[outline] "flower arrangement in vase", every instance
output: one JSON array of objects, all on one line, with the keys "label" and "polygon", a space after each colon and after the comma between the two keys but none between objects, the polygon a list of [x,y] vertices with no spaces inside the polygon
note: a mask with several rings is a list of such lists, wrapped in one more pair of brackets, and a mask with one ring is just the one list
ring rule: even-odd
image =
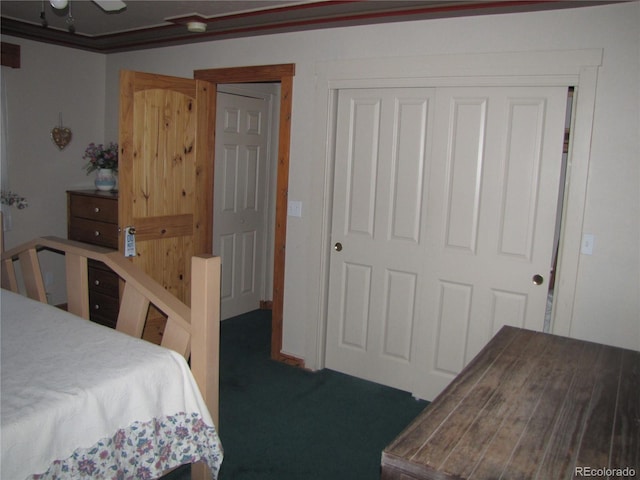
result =
[{"label": "flower arrangement in vase", "polygon": [[0,201],[1,204],[10,206],[15,205],[19,209],[23,209],[28,207],[27,199],[11,191],[1,190]]},{"label": "flower arrangement in vase", "polygon": [[118,147],[117,143],[111,142],[106,146],[102,144],[95,145],[92,141],[85,151],[82,159],[89,160],[85,167],[87,174],[96,171],[95,185],[98,190],[109,191],[114,189],[116,185],[116,179],[115,175],[118,169]]}]

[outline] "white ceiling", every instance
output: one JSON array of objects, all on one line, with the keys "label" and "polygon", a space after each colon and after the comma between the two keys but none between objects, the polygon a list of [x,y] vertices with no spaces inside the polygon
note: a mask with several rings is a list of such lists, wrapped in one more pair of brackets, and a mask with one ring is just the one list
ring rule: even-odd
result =
[{"label": "white ceiling", "polygon": [[[107,52],[147,48],[166,45],[317,28],[467,15],[474,15],[586,6],[613,2],[592,0],[533,0],[529,1],[497,0],[375,0],[353,1],[315,0],[206,0],[194,1],[148,0],[125,0],[126,8],[118,13],[107,13],[90,0],[72,0],[65,10],[55,10],[47,0],[27,0],[19,1],[1,0],[0,7],[2,22],[2,33],[94,51]],[[186,22],[196,20],[207,24],[207,31],[203,33],[187,32]],[[69,13],[73,19],[74,34],[68,31]],[[46,19],[47,28],[41,26]]]}]

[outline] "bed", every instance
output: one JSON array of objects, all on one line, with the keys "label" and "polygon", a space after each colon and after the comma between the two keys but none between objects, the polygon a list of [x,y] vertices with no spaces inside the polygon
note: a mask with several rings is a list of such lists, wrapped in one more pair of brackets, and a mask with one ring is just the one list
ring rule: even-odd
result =
[{"label": "bed", "polygon": [[[192,479],[216,478],[224,454],[217,433],[218,411],[219,290],[220,261],[219,257],[201,256],[192,258],[192,288],[191,307],[187,307],[117,252],[77,242],[45,236],[2,254],[1,339],[1,460],[2,478],[21,479],[62,478],[157,478],[179,465],[192,464]],[[102,261],[124,280],[116,331],[85,320],[89,317],[87,259]],[[68,300],[66,311],[47,304],[38,255],[42,248],[65,255]],[[140,339],[150,304],[168,316],[161,347]]]}]

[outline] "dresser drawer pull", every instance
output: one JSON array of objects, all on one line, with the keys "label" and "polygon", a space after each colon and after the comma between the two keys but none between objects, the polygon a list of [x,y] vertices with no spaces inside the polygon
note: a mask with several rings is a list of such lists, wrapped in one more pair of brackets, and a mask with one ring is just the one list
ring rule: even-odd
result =
[{"label": "dresser drawer pull", "polygon": [[99,235],[100,237],[100,232],[96,230],[94,233],[94,236],[98,237]]},{"label": "dresser drawer pull", "polygon": [[94,310],[98,310],[100,309],[100,305],[99,304],[95,304],[97,305],[94,305]]},{"label": "dresser drawer pull", "polygon": [[98,286],[100,285],[100,281],[99,280],[95,280],[94,283],[97,287]]},{"label": "dresser drawer pull", "polygon": [[94,210],[95,213],[99,213],[100,212],[100,208],[99,207],[95,207]]}]

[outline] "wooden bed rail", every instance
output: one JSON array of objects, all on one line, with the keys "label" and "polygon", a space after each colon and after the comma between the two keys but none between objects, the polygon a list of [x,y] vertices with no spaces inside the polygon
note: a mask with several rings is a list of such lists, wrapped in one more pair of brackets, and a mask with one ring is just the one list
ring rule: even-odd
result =
[{"label": "wooden bed rail", "polygon": [[24,291],[28,297],[47,304],[46,294],[37,252],[44,249],[64,254],[65,258],[68,311],[85,319],[89,319],[88,275],[87,264],[89,259],[103,262],[124,281],[116,329],[141,339],[150,303],[168,317],[161,345],[179,353],[190,360],[192,372],[217,427],[218,426],[220,286],[220,258],[206,255],[192,257],[192,284],[191,309],[117,251],[69,240],[53,237],[41,237],[2,253],[1,287],[20,294],[14,262],[19,262],[22,275]]}]

